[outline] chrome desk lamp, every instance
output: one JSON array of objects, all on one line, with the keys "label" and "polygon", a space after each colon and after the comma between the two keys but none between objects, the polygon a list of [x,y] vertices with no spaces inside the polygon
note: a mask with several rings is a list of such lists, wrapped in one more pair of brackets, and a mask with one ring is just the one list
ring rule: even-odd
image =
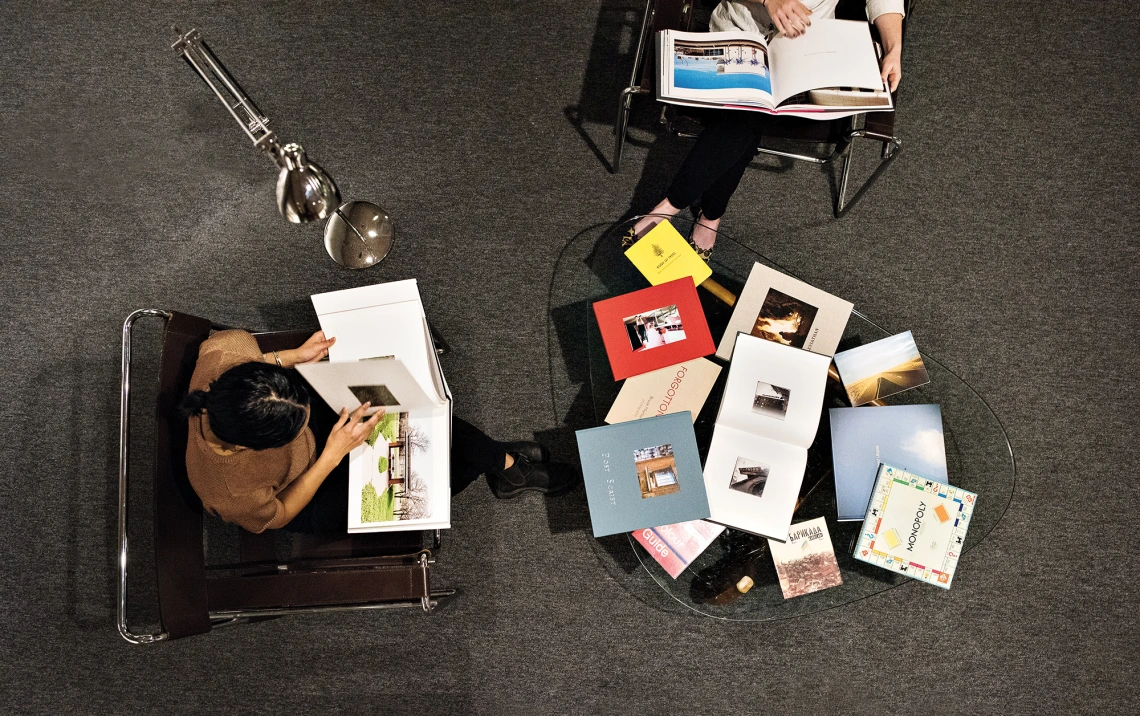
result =
[{"label": "chrome desk lamp", "polygon": [[277,206],[282,216],[293,224],[328,219],[324,231],[325,248],[332,259],[342,266],[355,269],[373,266],[385,258],[394,242],[394,229],[389,216],[381,207],[366,201],[340,202],[339,190],[330,176],[307,156],[305,150],[297,143],[280,144],[273,131],[268,128],[269,119],[263,115],[194,28],[183,34],[179,28],[172,28],[178,36],[172,47],[192,67],[218,98],[256,147],[271,157],[280,169],[276,189]]}]

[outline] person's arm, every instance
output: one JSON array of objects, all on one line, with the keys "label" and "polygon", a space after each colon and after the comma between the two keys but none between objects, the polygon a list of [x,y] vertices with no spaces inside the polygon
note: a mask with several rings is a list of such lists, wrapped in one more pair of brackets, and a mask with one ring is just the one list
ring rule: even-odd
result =
[{"label": "person's arm", "polygon": [[328,350],[335,342],[335,337],[326,340],[323,331],[317,331],[297,349],[288,349],[275,352],[262,353],[262,361],[276,364],[279,356],[282,367],[291,368],[298,364],[307,363],[316,363],[328,355]]},{"label": "person's arm", "polygon": [[881,64],[881,76],[884,82],[889,83],[889,88],[893,92],[897,89],[902,77],[901,61],[903,14],[891,12],[879,15],[873,20],[882,41],[884,55]]},{"label": "person's arm", "polygon": [[276,496],[281,504],[274,519],[266,526],[270,529],[279,529],[286,525],[311,501],[317,490],[332,471],[351,451],[363,443],[386,412],[381,409],[367,420],[363,419],[365,411],[371,406],[367,401],[350,414],[346,408],[342,410],[339,419],[332,429],[321,454],[312,466],[294,480]]},{"label": "person's arm", "polygon": [[803,33],[811,23],[810,17],[813,13],[798,0],[758,0],[766,9],[774,25],[785,37],[793,38]]}]

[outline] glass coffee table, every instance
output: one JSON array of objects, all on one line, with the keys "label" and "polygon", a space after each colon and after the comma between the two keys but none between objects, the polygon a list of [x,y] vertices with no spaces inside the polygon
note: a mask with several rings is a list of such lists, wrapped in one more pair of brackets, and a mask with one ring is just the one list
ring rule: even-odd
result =
[{"label": "glass coffee table", "polygon": [[[846,605],[914,581],[852,558],[861,522],[837,522],[827,409],[849,405],[840,384],[830,380],[820,427],[809,453],[809,464],[794,522],[825,517],[843,578],[843,585],[785,600],[765,540],[729,528],[676,579],[671,578],[631,535],[616,535],[593,541],[598,558],[612,579],[649,608],[730,620],[765,621],[792,618]],[[551,284],[548,320],[553,383],[552,399],[557,418],[570,430],[602,425],[622,383],[613,379],[591,306],[593,302],[646,287],[648,283],[622,253],[621,238],[636,219],[590,227],[570,241],[560,255]],[[955,578],[956,585],[971,579],[971,553],[995,527],[1011,503],[1016,479],[1016,462],[1001,421],[977,392],[934,357],[922,353],[931,382],[884,400],[888,405],[933,403],[941,405],[950,484],[979,493],[978,501]],[[795,276],[722,232],[712,255],[713,281],[728,292],[728,300],[739,294],[755,261]],[[877,340],[907,329],[863,315],[856,308],[849,321],[839,350]],[[724,369],[694,426],[703,462],[728,371]],[[703,286],[698,291],[715,342],[719,342],[733,310],[730,305]],[[676,217],[671,222],[686,237],[691,229],[691,219]],[[742,595],[735,585],[746,575],[755,585]],[[915,588],[938,590],[919,582]]]}]

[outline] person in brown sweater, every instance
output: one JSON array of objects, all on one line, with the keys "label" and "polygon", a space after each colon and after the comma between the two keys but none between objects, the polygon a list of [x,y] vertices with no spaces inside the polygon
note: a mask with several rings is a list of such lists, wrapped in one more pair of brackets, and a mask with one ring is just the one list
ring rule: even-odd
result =
[{"label": "person in brown sweater", "polygon": [[[189,426],[186,459],[188,479],[207,512],[255,533],[278,528],[301,532],[343,532],[347,523],[347,454],[362,444],[383,415],[383,410],[366,419],[369,402],[350,413],[345,409],[336,417],[321,401],[311,405],[308,390],[293,365],[321,360],[334,342],[318,331],[297,349],[262,354],[253,336],[239,329],[217,332],[202,344],[187,395],[180,406]],[[452,443],[452,492],[458,492],[484,473],[497,497],[513,497],[530,490],[550,494],[570,487],[567,477],[552,476],[543,463],[548,458],[541,446],[531,442],[502,443],[492,439],[460,419],[454,417]],[[310,426],[320,424],[316,436]]]}]

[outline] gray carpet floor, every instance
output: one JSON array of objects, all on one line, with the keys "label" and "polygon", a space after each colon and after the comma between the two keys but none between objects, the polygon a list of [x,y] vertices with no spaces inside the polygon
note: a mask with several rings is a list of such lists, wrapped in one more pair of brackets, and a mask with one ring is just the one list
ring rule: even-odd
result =
[{"label": "gray carpet floor", "polygon": [[[552,0],[541,3],[6,3],[0,11],[0,97],[3,348],[0,352],[0,518],[6,538],[0,553],[0,710],[9,713],[820,713],[1123,713],[1136,711],[1137,399],[1137,160],[1126,144],[1138,99],[1138,14],[1133,3],[921,1],[908,30],[898,127],[906,151],[848,218],[831,219],[827,176],[809,167],[749,171],[723,225],[725,232],[897,330],[913,330],[922,347],[983,394],[1006,425],[1021,468],[1009,511],[989,536],[966,556],[950,592],[911,584],[844,607],[769,625],[724,623],[665,608],[637,594],[648,585],[617,577],[585,527],[583,494],[498,502],[480,484],[458,496],[438,575],[464,592],[437,616],[396,612],[279,619],[152,647],[128,646],[114,630],[119,330],[131,309],[162,306],[261,330],[314,326],[309,294],[416,276],[429,314],[454,349],[444,362],[460,414],[506,440],[549,434],[556,453],[573,455],[551,395],[562,352],[548,334],[551,277],[562,248],[588,228],[653,205],[685,152],[683,141],[653,133],[651,102],[642,103],[621,173],[608,172],[616,91],[629,67],[637,0]],[[168,50],[171,24],[198,27],[284,137],[302,142],[351,197],[377,201],[396,218],[398,245],[381,267],[362,273],[341,270],[324,256],[317,228],[287,225],[272,205],[273,174],[190,70]]]}]

